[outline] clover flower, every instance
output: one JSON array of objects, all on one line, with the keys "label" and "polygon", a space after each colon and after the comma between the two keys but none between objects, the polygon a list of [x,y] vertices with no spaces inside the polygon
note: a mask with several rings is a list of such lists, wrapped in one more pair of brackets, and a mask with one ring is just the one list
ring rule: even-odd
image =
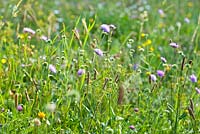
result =
[{"label": "clover flower", "polygon": [[41,124],[40,120],[38,118],[34,118],[36,119],[33,119],[33,122],[35,126],[40,126]]},{"label": "clover flower", "polygon": [[103,51],[99,49],[94,49],[95,53],[100,56],[103,56]]},{"label": "clover flower", "polygon": [[18,111],[22,111],[23,109],[22,105],[18,105],[17,108]]}]

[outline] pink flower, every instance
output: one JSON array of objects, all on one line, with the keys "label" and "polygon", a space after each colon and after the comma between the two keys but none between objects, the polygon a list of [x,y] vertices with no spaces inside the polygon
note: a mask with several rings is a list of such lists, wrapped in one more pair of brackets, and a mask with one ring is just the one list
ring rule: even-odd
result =
[{"label": "pink flower", "polygon": [[54,65],[50,64],[49,66],[49,70],[53,73],[57,73],[57,71]]},{"label": "pink flower", "polygon": [[29,33],[34,35],[36,33],[33,29],[25,27],[23,30],[24,33]]},{"label": "pink flower", "polygon": [[157,70],[157,74],[159,77],[163,77],[165,75],[164,71],[160,70]]},{"label": "pink flower", "polygon": [[104,32],[109,33],[110,31],[110,26],[106,24],[102,24],[101,26],[101,30]]},{"label": "pink flower", "polygon": [[99,49],[94,49],[95,53],[100,56],[103,56],[103,51]]},{"label": "pink flower", "polygon": [[174,48],[178,48],[179,46],[177,43],[171,42],[169,45]]}]

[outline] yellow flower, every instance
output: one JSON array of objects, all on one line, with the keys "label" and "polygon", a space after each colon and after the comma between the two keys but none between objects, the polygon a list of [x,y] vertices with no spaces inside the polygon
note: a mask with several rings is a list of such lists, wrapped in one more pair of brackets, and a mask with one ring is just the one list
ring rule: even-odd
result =
[{"label": "yellow flower", "polygon": [[187,5],[189,7],[193,7],[193,3],[192,2],[188,2]]},{"label": "yellow flower", "polygon": [[8,61],[5,59],[1,59],[1,63],[4,64]]},{"label": "yellow flower", "polygon": [[138,45],[138,49],[141,49],[143,47],[139,46]]},{"label": "yellow flower", "polygon": [[45,113],[43,112],[39,112],[38,115],[38,117],[42,119],[45,118]]},{"label": "yellow flower", "polygon": [[166,71],[169,71],[170,70],[170,66],[168,64],[165,68]]},{"label": "yellow flower", "polygon": [[150,75],[152,73],[148,71],[147,73],[146,71],[146,75]]},{"label": "yellow flower", "polygon": [[146,42],[147,45],[150,45],[152,42],[149,38]]},{"label": "yellow flower", "polygon": [[149,51],[152,52],[154,51],[154,48],[152,47],[150,47]]},{"label": "yellow flower", "polygon": [[143,33],[142,32],[141,37],[145,37],[145,35],[147,34]]}]

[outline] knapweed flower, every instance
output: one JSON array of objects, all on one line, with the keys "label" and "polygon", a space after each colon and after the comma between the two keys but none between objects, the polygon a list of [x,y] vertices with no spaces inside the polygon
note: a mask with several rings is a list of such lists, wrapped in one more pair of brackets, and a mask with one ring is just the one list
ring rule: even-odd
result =
[{"label": "knapweed flower", "polygon": [[79,76],[82,76],[85,72],[85,70],[83,69],[79,69],[77,72],[78,77]]},{"label": "knapweed flower", "polygon": [[53,73],[57,73],[57,71],[54,65],[50,64],[49,66],[49,70]]},{"label": "knapweed flower", "polygon": [[128,127],[132,130],[136,129],[135,128],[135,126],[132,125]]},{"label": "knapweed flower", "polygon": [[101,30],[104,32],[109,33],[110,31],[110,25],[104,24],[101,25]]},{"label": "knapweed flower", "polygon": [[174,48],[178,48],[179,46],[177,43],[171,42],[169,45]]},{"label": "knapweed flower", "polygon": [[160,70],[157,70],[157,74],[159,77],[163,77],[165,75],[164,71]]},{"label": "knapweed flower", "polygon": [[33,29],[25,27],[23,30],[24,33],[29,33],[34,35],[36,33]]},{"label": "knapweed flower", "polygon": [[53,112],[54,112],[56,108],[56,104],[54,103],[49,103],[49,105],[48,103],[46,107],[48,111]]},{"label": "knapweed flower", "polygon": [[40,126],[41,124],[40,119],[36,118],[32,120],[34,121],[33,122],[35,126]]},{"label": "knapweed flower", "polygon": [[103,56],[103,51],[99,49],[94,49],[95,53],[100,56]]},{"label": "knapweed flower", "polygon": [[150,78],[153,82],[155,82],[157,78],[156,77],[153,73],[152,75],[151,73]]},{"label": "knapweed flower", "polygon": [[195,83],[196,81],[197,83],[197,77],[193,74],[189,76],[191,77],[190,78],[191,82]]},{"label": "knapweed flower", "polygon": [[22,111],[23,109],[22,105],[18,105],[17,108],[18,111]]},{"label": "knapweed flower", "polygon": [[198,95],[199,93],[200,95],[200,89],[196,87],[195,89]]},{"label": "knapweed flower", "polygon": [[160,58],[163,63],[166,63],[168,61],[163,57]]},{"label": "knapweed flower", "polygon": [[45,113],[43,112],[39,112],[38,115],[38,117],[42,119],[45,118]]}]

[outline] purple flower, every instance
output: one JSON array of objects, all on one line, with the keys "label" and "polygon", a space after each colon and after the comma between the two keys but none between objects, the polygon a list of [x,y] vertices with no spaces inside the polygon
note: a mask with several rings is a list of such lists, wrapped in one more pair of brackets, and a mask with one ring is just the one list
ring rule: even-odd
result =
[{"label": "purple flower", "polygon": [[132,130],[136,129],[135,128],[135,126],[132,125],[128,127]]},{"label": "purple flower", "polygon": [[24,33],[29,33],[34,35],[36,32],[30,28],[25,27],[23,30]]},{"label": "purple flower", "polygon": [[49,69],[52,73],[56,73],[57,71],[54,65],[50,64],[49,67]]},{"label": "purple flower", "polygon": [[199,93],[200,95],[200,89],[196,87],[195,89],[198,95]]},{"label": "purple flower", "polygon": [[165,16],[165,14],[163,10],[162,9],[158,9],[158,13],[163,17]]},{"label": "purple flower", "polygon": [[17,108],[18,111],[22,111],[23,109],[22,105],[18,105]]},{"label": "purple flower", "polygon": [[103,51],[99,49],[94,49],[95,53],[100,56],[103,56]]},{"label": "purple flower", "polygon": [[185,20],[184,21],[189,24],[190,22],[190,21],[187,17],[183,19]]},{"label": "purple flower", "polygon": [[174,48],[178,48],[179,46],[177,43],[171,42],[169,45]]},{"label": "purple flower", "polygon": [[40,38],[42,40],[46,41],[47,43],[48,39],[47,36],[42,35]]},{"label": "purple flower", "polygon": [[161,57],[161,61],[164,63],[168,62],[167,61],[164,57]]},{"label": "purple flower", "polygon": [[134,64],[133,67],[134,70],[137,70],[138,68],[138,64]]},{"label": "purple flower", "polygon": [[102,24],[101,26],[101,30],[104,32],[109,33],[110,31],[110,26],[106,24]]},{"label": "purple flower", "polygon": [[196,81],[197,83],[197,77],[193,74],[189,76],[191,77],[190,78],[191,82],[195,83]]},{"label": "purple flower", "polygon": [[157,74],[159,77],[163,77],[165,75],[164,71],[160,70],[157,70]]},{"label": "purple flower", "polygon": [[83,69],[79,69],[77,73],[78,76],[80,76],[84,74],[85,72],[85,70]]},{"label": "purple flower", "polygon": [[155,78],[157,77],[153,74],[150,75],[151,80],[155,82],[157,78]]}]

